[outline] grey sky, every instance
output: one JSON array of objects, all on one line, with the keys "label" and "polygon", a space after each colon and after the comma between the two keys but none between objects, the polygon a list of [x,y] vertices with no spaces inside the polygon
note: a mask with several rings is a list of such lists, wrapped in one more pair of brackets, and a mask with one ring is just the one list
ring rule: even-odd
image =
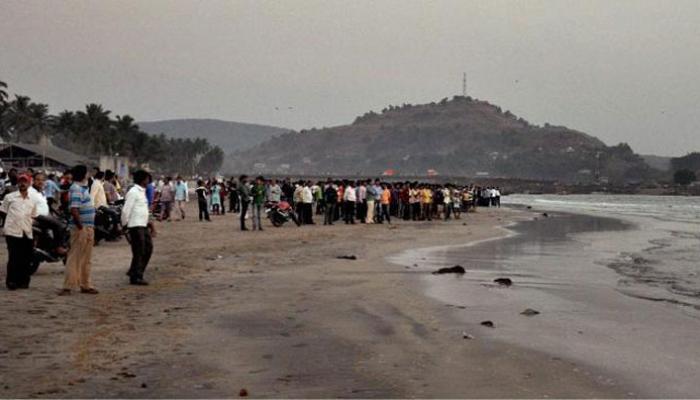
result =
[{"label": "grey sky", "polygon": [[0,79],[8,82],[11,90],[50,104],[53,112],[84,107],[85,102],[100,102],[117,114],[130,114],[138,120],[203,117],[268,124],[298,129],[345,124],[370,109],[378,110],[389,104],[429,102],[460,93],[462,72],[467,71],[469,95],[500,105],[535,123],[561,124],[598,136],[609,144],[627,141],[638,152],[675,156],[700,148],[700,0],[646,1],[639,0],[591,1],[318,1],[16,1],[0,0]]}]

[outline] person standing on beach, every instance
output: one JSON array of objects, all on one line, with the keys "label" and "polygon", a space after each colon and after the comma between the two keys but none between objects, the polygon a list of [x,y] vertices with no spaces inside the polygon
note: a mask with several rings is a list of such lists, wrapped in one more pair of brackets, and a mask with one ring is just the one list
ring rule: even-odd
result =
[{"label": "person standing on beach", "polygon": [[348,181],[345,187],[344,194],[345,213],[344,218],[346,224],[355,224],[355,212],[356,196],[356,192],[353,186],[352,181]]},{"label": "person standing on beach", "polygon": [[313,194],[310,180],[303,183],[301,195],[302,206],[303,214],[302,220],[304,224],[312,225],[315,224],[313,220]]},{"label": "person standing on beach", "polygon": [[388,188],[386,184],[382,184],[382,191],[380,195],[381,210],[380,221],[383,221],[384,217],[386,219],[388,224],[391,224],[390,213],[390,207],[392,196],[392,191]]},{"label": "person standing on beach", "polygon": [[80,293],[97,294],[97,290],[91,286],[91,261],[94,244],[94,228],[95,208],[87,186],[87,166],[79,165],[73,168],[73,183],[69,191],[71,219],[69,223],[70,228],[70,247],[67,257],[65,278],[63,288],[58,295],[69,295],[73,289],[80,288]]},{"label": "person standing on beach", "polygon": [[381,218],[382,214],[381,207],[381,195],[383,191],[380,180],[376,178],[372,186],[374,194],[375,201],[374,203],[375,207],[374,214],[374,223],[380,223],[382,222]]},{"label": "person standing on beach", "polygon": [[275,179],[272,179],[267,189],[267,201],[274,204],[278,204],[281,200],[282,196],[282,190]]},{"label": "person standing on beach", "polygon": [[451,185],[446,185],[440,189],[442,192],[442,197],[444,206],[443,211],[444,209],[444,220],[449,220],[454,212],[454,205],[451,193]]},{"label": "person standing on beach", "polygon": [[54,174],[50,174],[45,184],[43,193],[46,197],[48,206],[51,210],[55,210],[58,202],[59,189],[58,185],[55,180],[56,178]]},{"label": "person standing on beach", "polygon": [[266,194],[266,190],[264,182],[264,178],[258,175],[252,188],[252,230],[256,230],[262,231],[263,229],[261,221],[262,221],[262,217],[263,207],[265,200]]},{"label": "person standing on beach", "polygon": [[379,196],[374,186],[372,185],[369,179],[366,184],[366,203],[365,224],[375,224],[375,202],[378,200]]},{"label": "person standing on beach", "polygon": [[240,211],[240,205],[238,187],[236,183],[232,177],[228,182],[229,202],[229,212],[233,214]]},{"label": "person standing on beach", "polygon": [[160,203],[161,207],[160,220],[163,221],[165,220],[170,221],[171,217],[171,212],[174,199],[174,187],[172,183],[172,178],[169,176],[165,178],[165,179],[161,188],[160,195]]},{"label": "person standing on beach", "polygon": [[432,209],[433,195],[432,190],[426,184],[421,190],[421,203],[423,211],[423,220],[432,221]]},{"label": "person standing on beach", "polygon": [[312,209],[314,215],[321,215],[323,212],[323,191],[321,188],[320,182],[317,182],[311,185],[311,190],[313,198],[313,202]]},{"label": "person standing on beach", "polygon": [[176,180],[175,189],[175,199],[177,206],[179,212],[182,220],[184,220],[186,216],[185,208],[186,204],[189,200],[189,193],[188,189],[187,184],[182,178],[182,177],[178,175]]},{"label": "person standing on beach", "polygon": [[203,180],[199,179],[197,183],[198,187],[195,190],[195,194],[197,195],[199,212],[199,220],[200,222],[204,220],[211,221],[209,216],[207,195],[208,191],[204,184]]},{"label": "person standing on beach", "polygon": [[30,260],[32,259],[34,246],[33,237],[32,218],[36,217],[37,211],[35,203],[29,196],[29,188],[31,179],[28,174],[18,175],[16,183],[18,190],[6,195],[0,207],[0,211],[5,214],[4,233],[7,245],[8,257],[6,279],[7,290],[28,289],[31,278]]},{"label": "person standing on beach", "polygon": [[69,194],[70,188],[73,182],[72,171],[68,170],[63,173],[60,181],[59,190],[59,202],[60,204],[59,209],[64,215],[68,215],[70,213],[70,209],[69,202],[70,204]]},{"label": "person standing on beach", "polygon": [[149,207],[149,210],[152,210],[154,206],[155,194],[155,187],[152,181],[152,178],[149,174],[149,181],[146,188],[146,195]]},{"label": "person standing on beach", "polygon": [[225,184],[225,180],[221,179],[223,180],[217,182],[220,188],[220,211],[222,216],[226,214],[226,201],[228,194],[227,186]]},{"label": "person standing on beach", "polygon": [[409,195],[409,199],[410,219],[413,221],[418,221],[420,214],[420,193],[417,187],[415,182],[410,184]]},{"label": "person standing on beach", "polygon": [[90,195],[92,199],[95,209],[99,209],[100,207],[104,207],[108,205],[103,183],[104,177],[104,172],[100,171],[96,171],[93,177],[92,184],[90,187]]},{"label": "person standing on beach", "polygon": [[122,210],[121,220],[122,226],[126,229],[132,252],[132,259],[130,268],[127,274],[130,279],[130,284],[142,286],[149,285],[143,278],[146,269],[151,257],[153,249],[152,239],[156,234],[153,224],[149,219],[149,210],[145,190],[148,183],[148,174],[142,170],[136,170],[133,175],[135,185],[126,194],[124,206]]},{"label": "person standing on beach", "polygon": [[212,211],[214,215],[221,215],[221,205],[222,207],[221,199],[221,187],[218,182],[218,180],[212,180],[212,184],[210,190],[211,190],[211,194],[210,198]]},{"label": "person standing on beach", "polygon": [[245,222],[247,212],[251,199],[251,190],[249,186],[247,181],[248,177],[245,175],[241,175],[239,179],[239,186],[238,190],[240,203],[241,207],[240,218],[240,223],[241,231],[249,231],[246,227]]},{"label": "person standing on beach", "polygon": [[324,225],[333,225],[335,213],[335,207],[337,206],[338,196],[337,188],[335,186],[329,179],[327,184],[324,190],[324,201],[325,205],[324,216]]},{"label": "person standing on beach", "polygon": [[106,198],[107,203],[111,205],[115,203],[119,198],[119,194],[116,185],[114,184],[115,178],[114,172],[110,170],[106,170],[105,173],[103,185],[104,191]]}]

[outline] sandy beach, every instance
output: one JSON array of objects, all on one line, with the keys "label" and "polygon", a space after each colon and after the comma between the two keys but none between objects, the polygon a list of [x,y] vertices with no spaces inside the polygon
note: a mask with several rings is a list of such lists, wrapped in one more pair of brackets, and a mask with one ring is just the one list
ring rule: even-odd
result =
[{"label": "sandy beach", "polygon": [[[482,209],[460,221],[366,226],[270,227],[263,232],[239,232],[234,216],[214,217],[213,223],[201,223],[192,219],[160,224],[155,253],[147,277],[151,287],[129,287],[124,276],[130,256],[126,242],[101,244],[95,251],[93,276],[100,295],[55,296],[63,278],[61,265],[44,265],[34,277],[30,291],[2,292],[0,344],[0,394],[5,397],[238,397],[242,388],[252,397],[619,397],[631,391],[582,373],[563,358],[490,339],[478,320],[463,322],[464,309],[447,305],[424,295],[425,267],[401,266],[386,259],[407,249],[464,243],[506,235],[501,226],[529,216],[519,211]],[[336,259],[344,255],[357,255],[357,260]],[[465,341],[463,331],[475,337]]]}]

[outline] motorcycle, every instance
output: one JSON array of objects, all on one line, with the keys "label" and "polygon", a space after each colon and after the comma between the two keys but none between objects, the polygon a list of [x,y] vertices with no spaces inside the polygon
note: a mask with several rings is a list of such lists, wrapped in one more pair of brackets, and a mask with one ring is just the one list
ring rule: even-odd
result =
[{"label": "motorcycle", "polygon": [[122,234],[121,225],[121,213],[124,202],[123,200],[119,200],[112,205],[99,207],[96,211],[95,216],[95,244],[97,245],[101,240],[114,241],[119,240]]},{"label": "motorcycle", "polygon": [[280,227],[285,223],[291,220],[298,226],[300,226],[301,222],[298,216],[289,203],[285,201],[282,201],[278,203],[267,203],[265,206],[266,215],[270,220],[275,227]]},{"label": "motorcycle", "polygon": [[[30,274],[34,274],[39,268],[40,264],[45,262],[50,263],[61,262],[66,263],[66,254],[57,254],[56,250],[57,244],[67,250],[68,249],[70,238],[70,233],[67,221],[60,219],[54,219],[51,221],[38,218],[33,222],[32,230],[33,228],[34,246],[33,253],[30,262]],[[54,235],[54,230],[62,232],[61,243],[58,243]],[[53,224],[53,230],[48,226]]]}]

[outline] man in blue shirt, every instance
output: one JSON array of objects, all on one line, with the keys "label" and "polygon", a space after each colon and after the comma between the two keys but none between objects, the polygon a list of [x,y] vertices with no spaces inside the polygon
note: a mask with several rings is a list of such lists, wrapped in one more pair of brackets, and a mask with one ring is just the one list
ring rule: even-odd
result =
[{"label": "man in blue shirt", "polygon": [[45,183],[43,193],[47,200],[48,205],[50,209],[54,209],[54,206],[58,203],[57,196],[58,198],[59,187],[56,182],[56,178],[54,174],[50,174],[47,181]]},{"label": "man in blue shirt", "polygon": [[59,295],[69,295],[73,289],[80,289],[80,293],[91,294],[98,294],[97,290],[92,287],[90,276],[92,251],[94,244],[94,227],[95,209],[89,191],[87,183],[87,166],[79,165],[72,170],[73,182],[69,190],[69,205],[71,217],[69,222],[70,230],[70,249],[67,256],[66,271],[63,289],[59,293]]}]

